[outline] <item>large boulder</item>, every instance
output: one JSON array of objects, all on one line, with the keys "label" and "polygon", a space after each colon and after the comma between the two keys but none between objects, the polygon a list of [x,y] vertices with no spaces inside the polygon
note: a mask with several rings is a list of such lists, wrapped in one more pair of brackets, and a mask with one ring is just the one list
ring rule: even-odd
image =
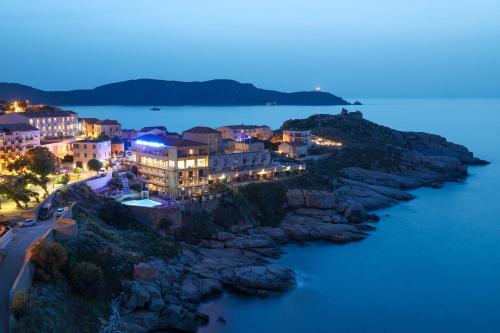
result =
[{"label": "large boulder", "polygon": [[294,207],[300,207],[304,206],[304,194],[302,190],[296,189],[291,189],[293,190],[288,190],[286,194],[287,201],[289,206]]},{"label": "large boulder", "polygon": [[134,278],[138,279],[149,280],[153,280],[158,278],[160,274],[161,270],[163,266],[163,263],[159,261],[151,261],[153,262],[143,263],[139,263],[134,265],[133,272]]},{"label": "large boulder", "polygon": [[343,243],[361,240],[367,237],[366,232],[359,225],[343,224],[337,224],[325,222],[319,219],[295,215],[289,215],[281,222],[281,227],[290,239],[298,241],[328,241],[336,243]]},{"label": "large boulder", "polygon": [[345,211],[344,215],[350,222],[355,223],[360,223],[366,220],[367,216],[367,214],[364,208],[361,204],[357,203],[353,203],[349,205]]},{"label": "large boulder", "polygon": [[228,270],[224,272],[222,280],[224,284],[234,289],[247,294],[262,296],[272,295],[286,291],[292,288],[295,284],[295,275],[292,269],[275,266],[246,266]]},{"label": "large boulder", "polygon": [[337,204],[337,197],[334,193],[323,191],[304,191],[305,207],[323,209],[330,209],[334,208]]},{"label": "large boulder", "polygon": [[211,296],[219,294],[222,292],[223,286],[218,280],[209,278],[193,278],[185,278],[181,285],[181,294],[183,298],[192,302],[199,302],[204,299]]}]

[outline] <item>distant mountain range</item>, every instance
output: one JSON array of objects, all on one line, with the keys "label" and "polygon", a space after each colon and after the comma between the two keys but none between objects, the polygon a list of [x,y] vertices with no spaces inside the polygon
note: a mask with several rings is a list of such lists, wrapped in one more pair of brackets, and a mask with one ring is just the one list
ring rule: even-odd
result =
[{"label": "distant mountain range", "polygon": [[0,83],[0,100],[27,100],[35,104],[66,105],[166,105],[170,106],[185,105],[212,106],[263,105],[349,105],[350,103],[339,97],[327,92],[317,91],[305,91],[288,93],[258,88],[251,84],[237,82],[237,81],[220,79],[201,82],[187,82],[144,79],[137,79],[108,84],[91,89],[87,89],[64,91],[45,91],[28,86],[15,83]]}]

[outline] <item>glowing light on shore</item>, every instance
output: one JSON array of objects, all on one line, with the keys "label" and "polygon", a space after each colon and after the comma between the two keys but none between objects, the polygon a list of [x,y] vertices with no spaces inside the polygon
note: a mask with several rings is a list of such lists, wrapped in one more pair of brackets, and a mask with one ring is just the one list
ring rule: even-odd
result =
[{"label": "glowing light on shore", "polygon": [[143,140],[138,140],[137,139],[136,144],[141,145],[153,147],[159,148],[166,147],[163,143],[147,141]]}]

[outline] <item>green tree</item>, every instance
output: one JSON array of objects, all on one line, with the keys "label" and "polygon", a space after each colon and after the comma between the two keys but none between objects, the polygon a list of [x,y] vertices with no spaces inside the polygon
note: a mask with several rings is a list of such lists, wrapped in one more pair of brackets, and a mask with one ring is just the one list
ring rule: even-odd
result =
[{"label": "green tree", "polygon": [[71,271],[71,284],[75,291],[79,294],[85,296],[90,296],[95,297],[99,295],[103,290],[104,286],[104,276],[102,270],[94,264],[89,262],[82,261],[77,264]]},{"label": "green tree", "polygon": [[113,200],[114,201],[109,201],[105,204],[98,210],[98,214],[101,219],[106,223],[111,225],[120,226],[127,226],[136,223],[135,219],[132,215],[130,209],[126,206],[125,206],[120,203]]},{"label": "green tree", "polygon": [[28,182],[28,177],[22,176],[3,176],[0,181],[0,194],[4,196],[8,200],[14,201],[19,209],[23,209],[22,203],[24,203],[24,208],[28,208],[27,205],[32,197],[36,199],[39,203],[38,193],[27,188]]},{"label": "green tree", "polygon": [[71,178],[69,174],[65,173],[65,174],[58,178],[57,183],[62,185],[66,185],[70,182]]},{"label": "green tree", "polygon": [[88,169],[96,172],[97,173],[102,168],[103,164],[102,162],[96,159],[92,159],[88,161],[87,165]]},{"label": "green tree", "polygon": [[32,249],[32,260],[36,266],[36,273],[37,277],[44,281],[58,280],[62,275],[62,270],[67,261],[67,256],[66,251],[62,244],[57,242],[49,243],[43,240],[37,243]]},{"label": "green tree", "polygon": [[21,158],[12,163],[7,167],[9,171],[14,171],[18,174],[28,175],[32,173],[35,177],[30,178],[31,182],[39,186],[44,190],[45,196],[48,196],[48,192],[47,185],[49,181],[49,175],[55,172],[57,165],[57,158],[45,147],[36,147],[30,150]]},{"label": "green tree", "polygon": [[83,172],[82,168],[78,167],[77,167],[73,170],[73,174],[74,173],[77,175],[78,179],[79,179],[82,172]]},{"label": "green tree", "polygon": [[105,140],[110,140],[110,137],[104,132],[102,132],[98,135],[97,140],[98,140],[107,141]]}]

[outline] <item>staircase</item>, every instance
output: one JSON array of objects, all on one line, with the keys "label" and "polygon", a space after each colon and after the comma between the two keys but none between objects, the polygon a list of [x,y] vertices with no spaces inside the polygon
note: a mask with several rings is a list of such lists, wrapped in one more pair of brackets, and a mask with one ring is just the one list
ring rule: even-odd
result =
[{"label": "staircase", "polygon": [[122,193],[124,194],[128,194],[130,193],[129,184],[127,177],[123,174],[120,174],[119,176],[122,186]]}]

